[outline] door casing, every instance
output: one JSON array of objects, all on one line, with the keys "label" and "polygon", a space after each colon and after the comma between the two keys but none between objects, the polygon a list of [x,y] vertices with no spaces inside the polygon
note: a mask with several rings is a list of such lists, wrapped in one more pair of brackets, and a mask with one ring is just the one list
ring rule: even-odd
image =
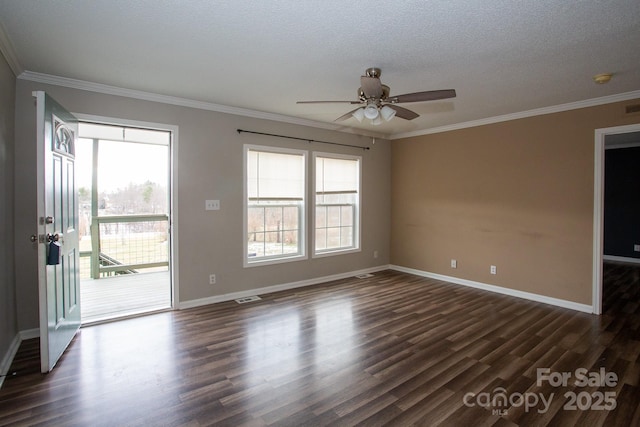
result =
[{"label": "door casing", "polygon": [[593,231],[592,300],[592,312],[598,315],[602,314],[603,278],[603,267],[604,215],[604,170],[605,148],[605,139],[607,135],[635,132],[640,132],[640,124],[635,124],[623,126],[595,129],[594,158],[594,214]]},{"label": "door casing", "polygon": [[179,126],[161,123],[132,120],[102,116],[73,112],[73,114],[79,121],[86,122],[144,128],[171,132],[170,151],[170,159],[169,172],[170,176],[169,189],[169,208],[170,212],[169,217],[170,254],[171,294],[171,309],[179,308],[179,267],[178,238],[179,231],[176,225],[178,222],[178,163],[177,158],[178,154]]}]

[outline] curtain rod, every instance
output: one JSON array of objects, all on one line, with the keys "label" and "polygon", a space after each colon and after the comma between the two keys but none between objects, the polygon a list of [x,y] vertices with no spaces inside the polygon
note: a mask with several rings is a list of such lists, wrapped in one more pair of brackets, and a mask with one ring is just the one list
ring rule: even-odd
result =
[{"label": "curtain rod", "polygon": [[312,139],[295,137],[282,135],[267,133],[237,129],[237,133],[248,133],[260,135],[271,136],[289,139],[304,141],[311,143],[313,142],[318,143],[334,145],[360,149],[369,151],[370,147],[366,147],[346,144],[331,142],[315,140]]}]

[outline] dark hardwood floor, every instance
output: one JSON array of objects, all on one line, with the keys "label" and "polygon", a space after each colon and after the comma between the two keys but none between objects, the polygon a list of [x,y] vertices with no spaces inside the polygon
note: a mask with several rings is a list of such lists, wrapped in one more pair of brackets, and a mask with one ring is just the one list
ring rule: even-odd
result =
[{"label": "dark hardwood floor", "polygon": [[[45,375],[38,374],[38,340],[24,341],[0,393],[0,425],[95,426],[227,425],[232,426],[414,425],[489,426],[640,426],[640,267],[605,265],[605,314],[596,316],[392,271],[381,272],[368,279],[355,278],[262,296],[263,300],[243,305],[230,302],[193,309],[165,313],[83,328],[52,373]],[[549,368],[546,378],[539,378],[539,368]],[[561,374],[570,375],[565,384],[560,382]]]}]

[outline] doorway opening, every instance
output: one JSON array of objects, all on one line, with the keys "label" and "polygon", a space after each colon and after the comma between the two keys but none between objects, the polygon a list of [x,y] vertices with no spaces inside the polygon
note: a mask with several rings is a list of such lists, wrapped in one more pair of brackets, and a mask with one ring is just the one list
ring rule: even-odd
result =
[{"label": "doorway opening", "polygon": [[[603,293],[605,250],[604,243],[605,221],[605,149],[637,147],[640,139],[640,124],[624,126],[600,129],[595,130],[594,210],[593,241],[593,269],[592,310],[594,314],[603,314]],[[608,256],[609,261],[620,261],[622,257]],[[635,250],[635,244],[631,247]]]},{"label": "doorway opening", "polygon": [[76,171],[79,223],[81,307],[83,324],[92,323],[172,308],[171,252],[171,155],[172,131],[80,121],[78,133]]}]

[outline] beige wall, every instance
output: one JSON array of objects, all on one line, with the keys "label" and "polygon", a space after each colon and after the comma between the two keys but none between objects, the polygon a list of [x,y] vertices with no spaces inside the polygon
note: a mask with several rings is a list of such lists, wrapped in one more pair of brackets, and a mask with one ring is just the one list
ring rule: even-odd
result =
[{"label": "beige wall", "polygon": [[[591,305],[592,286],[594,159],[594,129],[640,123],[640,115],[624,115],[624,106],[638,101],[629,101],[453,131],[392,141],[392,193],[391,262],[396,265]],[[492,264],[497,266],[497,276],[488,273]],[[457,259],[458,269],[450,268],[450,259]]]},{"label": "beige wall", "polygon": [[14,113],[15,105],[15,77],[4,57],[0,53],[0,363],[4,357],[17,333],[14,267],[13,245],[14,241],[13,200]]},{"label": "beige wall", "polygon": [[[16,188],[20,189],[16,202],[16,254],[18,261],[17,284],[20,329],[37,328],[37,291],[36,250],[28,241],[28,235],[34,232],[36,222],[35,177],[35,108],[31,91],[44,90],[72,112],[179,126],[177,170],[178,179],[179,289],[182,302],[375,267],[389,264],[390,218],[390,143],[379,138],[369,151],[237,133],[237,128],[356,145],[371,145],[370,138],[330,131],[108,95],[18,80],[16,110]],[[243,268],[242,208],[243,204],[243,147],[244,143],[363,155],[362,252],[261,267]],[[204,199],[219,199],[222,203],[220,212],[204,212]],[[208,285],[209,273],[217,274],[217,286]],[[379,251],[379,257],[374,259],[373,250]]]}]

